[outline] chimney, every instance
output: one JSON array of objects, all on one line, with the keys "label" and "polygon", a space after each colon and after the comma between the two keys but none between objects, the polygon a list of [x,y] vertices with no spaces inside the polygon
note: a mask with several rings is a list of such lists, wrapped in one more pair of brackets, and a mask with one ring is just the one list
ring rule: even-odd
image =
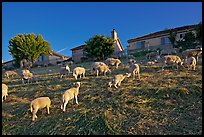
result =
[{"label": "chimney", "polygon": [[117,34],[115,30],[116,29],[113,29],[112,34],[112,38],[115,40],[117,40]]}]

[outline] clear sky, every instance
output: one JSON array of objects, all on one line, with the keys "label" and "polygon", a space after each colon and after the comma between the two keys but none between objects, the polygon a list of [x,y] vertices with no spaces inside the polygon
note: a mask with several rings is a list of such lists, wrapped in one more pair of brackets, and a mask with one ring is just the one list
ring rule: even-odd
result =
[{"label": "clear sky", "polygon": [[202,2],[2,2],[2,60],[7,61],[13,59],[8,51],[9,40],[18,34],[33,33],[42,35],[44,39],[50,43],[52,49],[56,52],[66,48],[66,49],[59,53],[64,55],[71,56],[71,48],[82,45],[88,39],[97,34],[107,36],[111,36],[111,32],[113,28],[117,30],[116,31],[124,48],[128,45],[127,40],[168,28],[180,27],[180,26],[196,24],[202,21]]}]

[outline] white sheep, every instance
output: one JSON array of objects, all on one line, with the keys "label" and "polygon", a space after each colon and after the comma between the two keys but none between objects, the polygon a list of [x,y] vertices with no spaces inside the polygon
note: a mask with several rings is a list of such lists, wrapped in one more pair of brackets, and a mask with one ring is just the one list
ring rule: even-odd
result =
[{"label": "white sheep", "polygon": [[69,101],[75,98],[76,104],[78,104],[78,102],[77,97],[79,93],[79,89],[81,84],[80,82],[76,82],[76,83],[75,87],[69,88],[71,89],[66,90],[62,96],[61,110],[62,108],[64,112],[66,108],[66,106],[68,102]]},{"label": "white sheep", "polygon": [[69,74],[70,73],[70,69],[68,65],[66,65],[66,66],[61,68],[60,73],[60,78],[62,78],[65,74],[65,76]]},{"label": "white sheep", "polygon": [[85,77],[85,68],[81,67],[76,67],[73,71],[73,75],[76,80],[77,80],[77,77],[80,76],[80,79],[82,75],[84,79]]},{"label": "white sheep", "polygon": [[134,80],[136,78],[136,74],[140,80],[140,68],[138,64],[130,64],[129,67],[128,72],[132,74]]},{"label": "white sheep", "polygon": [[33,79],[33,82],[35,79],[35,81],[37,80],[32,77],[34,77],[33,73],[24,73],[22,77],[22,84],[26,83],[23,81],[27,80],[29,84],[29,81]]},{"label": "white sheep", "polygon": [[108,66],[116,66],[117,69],[118,67],[121,63],[122,62],[118,59],[111,58],[107,58],[106,61],[105,61]]},{"label": "white sheep", "polygon": [[187,60],[188,70],[190,70],[192,68],[194,71],[196,66],[196,61],[195,57],[189,57]]},{"label": "white sheep", "polygon": [[2,101],[3,103],[3,99],[6,100],[6,96],[8,96],[8,86],[7,85],[2,83]]},{"label": "white sheep", "polygon": [[196,58],[196,61],[198,61],[198,57],[202,54],[202,48],[199,48],[195,49],[188,49],[182,52],[183,57],[185,60],[186,62],[187,60],[187,58],[191,57],[191,56]]},{"label": "white sheep", "polygon": [[125,75],[121,74],[118,74],[114,76],[111,82],[109,82],[109,86],[110,88],[113,84],[115,88],[118,88],[117,85],[120,86],[122,81],[127,77],[130,77],[131,75],[131,73],[126,73]]},{"label": "white sheep", "polygon": [[108,67],[107,65],[101,65],[103,66],[98,66],[95,68],[96,72],[96,76],[98,77],[99,73],[104,73],[104,75],[105,77],[107,72],[110,73],[111,73],[111,71]]},{"label": "white sheep", "polygon": [[156,63],[153,61],[149,61],[148,60],[147,65],[154,65]]},{"label": "white sheep", "polygon": [[167,55],[163,57],[162,60],[163,60],[162,63],[163,61],[162,70],[163,72],[165,66],[166,67],[168,65],[172,65],[172,68],[174,63],[175,65],[176,63],[177,67],[178,70],[178,66],[182,66],[183,64],[183,63],[180,58],[179,56],[175,55]]},{"label": "white sheep", "polygon": [[15,71],[6,71],[5,73],[5,77],[8,78],[11,76],[11,77],[15,76],[19,76],[18,75]]},{"label": "white sheep", "polygon": [[49,97],[40,97],[38,98],[37,98],[32,101],[31,100],[30,108],[33,115],[32,118],[33,122],[35,119],[36,117],[37,119],[37,115],[36,114],[38,110],[46,107],[47,109],[47,113],[50,114],[49,109],[49,108],[51,105],[51,101]]}]

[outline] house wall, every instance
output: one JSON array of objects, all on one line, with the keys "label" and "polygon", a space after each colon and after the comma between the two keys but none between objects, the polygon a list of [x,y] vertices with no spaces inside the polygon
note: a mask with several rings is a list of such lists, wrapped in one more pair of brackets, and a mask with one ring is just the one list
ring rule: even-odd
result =
[{"label": "house wall", "polygon": [[78,63],[81,62],[81,58],[84,57],[84,52],[83,54],[84,50],[83,48],[81,49],[72,50],[72,58],[74,62],[74,63]]},{"label": "house wall", "polygon": [[[172,48],[172,46],[169,40],[169,43],[162,44],[162,37],[164,37],[168,38],[169,36],[167,33],[166,35],[160,36],[153,38],[149,39],[145,39],[138,41],[128,43],[129,45],[127,47],[128,54],[132,54],[133,53],[137,50],[140,50],[137,47],[137,42],[146,41],[150,42],[149,43],[149,44],[148,48],[146,45],[144,49],[148,49],[153,50],[158,48],[163,49]],[[186,35],[184,34],[188,32],[186,30],[185,32],[181,32],[177,33],[176,38],[176,40],[180,40],[184,38],[183,37]],[[181,34],[182,36],[182,37],[180,36]]]}]

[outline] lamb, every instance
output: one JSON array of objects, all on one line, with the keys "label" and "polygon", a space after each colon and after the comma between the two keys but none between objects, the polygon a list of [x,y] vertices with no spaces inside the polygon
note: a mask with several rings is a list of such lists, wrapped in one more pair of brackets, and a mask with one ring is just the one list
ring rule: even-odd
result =
[{"label": "lamb", "polygon": [[76,82],[76,83],[75,87],[69,88],[71,89],[66,90],[62,96],[61,110],[62,108],[65,113],[66,106],[68,102],[69,101],[75,98],[76,104],[78,104],[78,102],[77,97],[79,93],[79,89],[81,84],[80,82]]},{"label": "lamb", "polygon": [[107,61],[105,61],[108,66],[116,66],[117,69],[118,67],[121,63],[121,61],[119,59],[109,58],[107,59],[105,60]]},{"label": "lamb", "polygon": [[76,80],[77,80],[78,74],[80,77],[81,79],[82,74],[84,79],[85,77],[85,68],[81,67],[76,67],[73,71],[73,75]]},{"label": "lamb", "polygon": [[188,49],[182,52],[183,57],[185,60],[186,62],[187,58],[191,57],[191,56],[196,58],[196,61],[198,61],[198,57],[202,54],[202,48],[199,48],[195,49]]},{"label": "lamb", "polygon": [[41,97],[37,98],[32,101],[31,100],[30,108],[33,115],[32,118],[33,122],[36,118],[37,120],[37,115],[36,114],[38,110],[46,107],[47,109],[47,113],[50,114],[49,109],[49,108],[51,105],[51,101],[49,97]]},{"label": "lamb", "polygon": [[175,64],[177,65],[177,70],[178,68],[178,66],[182,66],[183,64],[183,62],[181,60],[179,56],[175,55],[167,55],[163,57],[163,59],[162,63],[163,61],[162,70],[163,71],[165,66]]},{"label": "lamb", "polygon": [[15,71],[6,71],[5,73],[5,77],[8,78],[11,76],[11,77],[15,76],[19,76],[18,75]]},{"label": "lamb", "polygon": [[130,73],[133,75],[133,79],[137,78],[136,77],[136,74],[140,80],[140,68],[138,64],[130,64],[128,71]]},{"label": "lamb", "polygon": [[149,61],[148,60],[147,65],[154,65],[156,63],[153,61]]},{"label": "lamb", "polygon": [[159,57],[159,51],[155,51],[157,52],[151,52],[146,54],[146,58],[148,59],[157,58],[158,55]]},{"label": "lamb", "polygon": [[2,83],[2,103],[5,98],[6,101],[6,96],[8,96],[8,86],[7,85]]},{"label": "lamb", "polygon": [[64,77],[62,76],[65,75],[65,76],[70,73],[70,69],[68,65],[64,66],[66,67],[61,68],[60,73],[60,78]]},{"label": "lamb", "polygon": [[196,61],[195,57],[189,57],[187,60],[188,69],[189,71],[191,67],[194,71],[196,66]]},{"label": "lamb", "polygon": [[107,72],[110,73],[111,73],[111,71],[108,67],[107,65],[101,65],[103,66],[99,66],[95,68],[96,72],[96,76],[98,77],[99,73],[104,73],[104,75],[105,77]]},{"label": "lamb", "polygon": [[24,73],[22,77],[22,83],[24,84],[25,83],[24,80],[27,80],[29,84],[29,81],[33,79],[34,80],[36,80],[32,77],[34,77],[33,73]]},{"label": "lamb", "polygon": [[121,74],[115,75],[111,82],[109,82],[109,86],[110,88],[113,84],[115,88],[118,88],[117,85],[120,86],[122,81],[127,77],[130,77],[131,75],[131,73],[126,73],[125,75]]}]

